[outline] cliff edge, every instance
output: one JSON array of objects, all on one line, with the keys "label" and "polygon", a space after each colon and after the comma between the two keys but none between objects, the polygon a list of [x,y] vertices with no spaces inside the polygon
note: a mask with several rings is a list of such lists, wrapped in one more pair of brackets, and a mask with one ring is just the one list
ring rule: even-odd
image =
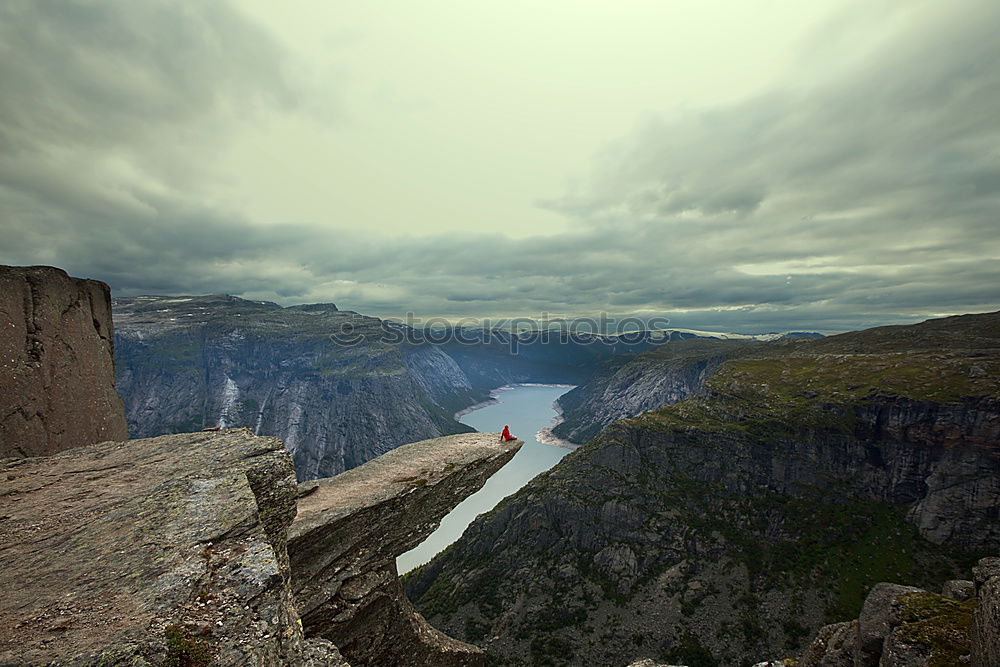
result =
[{"label": "cliff edge", "polygon": [[[0,544],[0,663],[14,665],[174,664],[195,665],[347,665],[329,636],[342,639],[362,629],[385,642],[378,663],[369,659],[370,651],[344,651],[353,665],[406,663],[414,631],[433,640],[420,644],[421,655],[432,656],[436,646],[460,659],[435,664],[482,665],[482,652],[429,630],[411,611],[402,616],[380,602],[385,591],[403,600],[397,582],[383,580],[394,573],[394,557],[434,529],[442,516],[513,456],[521,442],[500,443],[496,434],[472,434],[411,444],[353,470],[349,478],[322,480],[299,490],[290,457],[278,438],[254,436],[247,428],[174,435],[123,442],[105,442],[48,457],[7,460],[0,469]],[[301,516],[295,520],[299,493],[305,493]]]}]

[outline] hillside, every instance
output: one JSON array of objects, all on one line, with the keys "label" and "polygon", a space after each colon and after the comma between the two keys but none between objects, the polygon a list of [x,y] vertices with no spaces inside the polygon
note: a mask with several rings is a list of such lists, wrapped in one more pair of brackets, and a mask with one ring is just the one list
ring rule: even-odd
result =
[{"label": "hillside", "polygon": [[[407,590],[430,621],[446,631],[482,645],[502,664],[622,664],[622,658],[652,657],[692,665],[741,665],[762,657],[799,653],[819,626],[856,617],[867,589],[879,581],[900,581],[931,587],[968,570],[976,558],[1000,548],[1000,364],[1000,313],[939,319],[908,327],[887,327],[815,340],[785,340],[739,348],[707,374],[698,395],[614,424],[469,527],[459,542],[407,579]],[[676,357],[669,346],[643,356],[664,355],[667,369]],[[703,350],[685,358],[704,364]]]}]

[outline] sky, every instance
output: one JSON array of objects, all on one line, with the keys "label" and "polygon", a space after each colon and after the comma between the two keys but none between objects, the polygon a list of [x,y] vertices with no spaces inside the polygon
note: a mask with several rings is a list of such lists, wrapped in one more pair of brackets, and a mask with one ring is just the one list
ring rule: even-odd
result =
[{"label": "sky", "polygon": [[143,1],[6,0],[0,14],[0,264],[49,264],[111,284],[114,295],[227,293],[286,304],[324,302],[382,317],[461,317],[630,315],[668,317],[676,327],[750,332],[799,329],[834,331],[1000,309],[1000,3],[990,0],[698,0],[457,0]]}]

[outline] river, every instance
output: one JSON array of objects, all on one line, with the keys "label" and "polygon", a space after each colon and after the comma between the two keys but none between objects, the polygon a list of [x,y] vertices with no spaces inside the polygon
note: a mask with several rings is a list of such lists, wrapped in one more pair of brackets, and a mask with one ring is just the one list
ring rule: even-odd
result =
[{"label": "river", "polygon": [[538,441],[539,431],[553,425],[557,413],[553,406],[554,401],[573,387],[565,385],[516,385],[493,391],[495,402],[473,409],[458,420],[482,432],[500,432],[505,424],[509,425],[512,434],[524,441],[524,445],[512,459],[486,482],[482,489],[468,497],[443,518],[440,527],[415,548],[397,557],[398,572],[402,574],[428,561],[459,538],[469,524],[480,514],[491,510],[504,498],[514,493],[538,474],[554,466],[570,449]]}]

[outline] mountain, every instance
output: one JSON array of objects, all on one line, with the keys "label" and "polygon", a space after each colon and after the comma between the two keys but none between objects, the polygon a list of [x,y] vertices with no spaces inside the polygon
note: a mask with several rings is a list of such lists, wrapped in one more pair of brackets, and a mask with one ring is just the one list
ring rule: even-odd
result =
[{"label": "mountain", "polygon": [[118,390],[123,398],[131,436],[138,438],[217,427],[247,426],[257,434],[279,436],[292,454],[300,480],[329,476],[361,464],[404,443],[469,430],[453,418],[456,412],[489,398],[491,388],[521,382],[584,383],[608,359],[648,349],[659,342],[626,343],[589,336],[563,338],[492,330],[432,331],[415,329],[322,304],[286,307],[224,295],[176,297],[148,296],[113,299]]},{"label": "mountain", "polygon": [[[676,342],[630,360],[612,363],[600,383],[606,390],[617,375],[623,397],[631,386],[662,384],[647,397],[676,395],[677,402],[616,422],[472,524],[457,543],[406,578],[406,592],[433,625],[485,648],[497,664],[573,664],[618,665],[646,657],[692,665],[745,665],[763,657],[799,653],[820,626],[857,617],[867,589],[881,580],[937,587],[1000,546],[1000,312],[933,320],[913,326],[887,327],[817,339],[792,338],[760,343]],[[578,403],[566,400],[567,417],[587,401],[600,403],[584,390]]]},{"label": "mountain", "polygon": [[554,435],[580,445],[593,437],[605,427],[616,420],[634,416],[667,404],[675,403],[700,391],[707,379],[723,361],[760,343],[739,339],[709,339],[696,338],[678,340],[631,357],[621,357],[610,360],[584,383],[560,397],[557,402],[564,420],[553,429]]}]

